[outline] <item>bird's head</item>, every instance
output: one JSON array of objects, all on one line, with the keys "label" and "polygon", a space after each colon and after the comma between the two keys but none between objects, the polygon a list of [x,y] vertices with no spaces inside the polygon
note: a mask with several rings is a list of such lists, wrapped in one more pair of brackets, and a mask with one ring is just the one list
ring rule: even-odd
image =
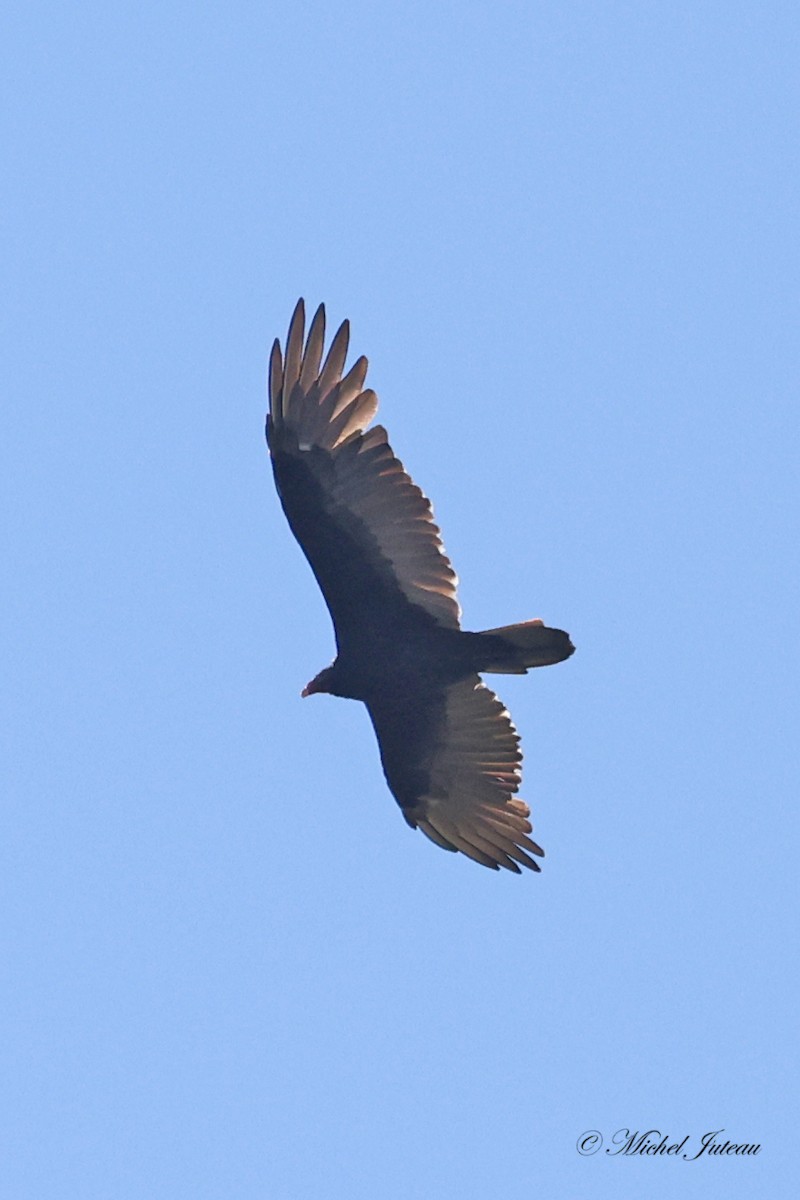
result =
[{"label": "bird's head", "polygon": [[308,683],[301,693],[303,698],[316,693],[332,693],[334,684],[334,664],[324,669]]}]

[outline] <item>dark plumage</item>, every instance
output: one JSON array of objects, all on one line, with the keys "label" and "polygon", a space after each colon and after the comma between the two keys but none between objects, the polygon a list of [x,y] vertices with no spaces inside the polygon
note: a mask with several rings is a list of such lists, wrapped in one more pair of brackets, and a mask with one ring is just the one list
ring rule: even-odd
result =
[{"label": "dark plumage", "polygon": [[304,304],[300,300],[292,317],[284,357],[276,339],[270,359],[270,407],[266,431],[276,484],[284,511],[320,585],[333,620],[338,655],[304,690],[303,695],[322,691],[364,701],[375,729],[386,779],[407,821],[445,849],[458,850],[487,867],[519,871],[518,863],[538,871],[535,857],[544,853],[530,837],[529,808],[517,797],[521,758],[518,735],[501,701],[480,681],[479,672],[519,673],[566,659],[574,650],[567,633],[533,621],[479,633],[461,631],[454,570],[444,552],[429,502],[391,451],[383,426],[368,427],[377,410],[376,393],[364,388],[368,361],[362,356],[343,377],[349,337],[349,323],[342,323],[322,363],[325,329],[324,307],[318,307],[304,344]]}]

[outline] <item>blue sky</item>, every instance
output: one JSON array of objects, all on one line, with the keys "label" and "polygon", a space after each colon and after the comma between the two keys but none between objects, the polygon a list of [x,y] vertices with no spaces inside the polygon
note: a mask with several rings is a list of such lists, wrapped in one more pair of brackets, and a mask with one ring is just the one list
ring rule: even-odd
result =
[{"label": "blue sky", "polygon": [[[57,5],[31,2],[4,22],[4,412],[4,758],[1,1192],[18,1200],[261,1198],[665,1197],[787,1195],[796,1172],[793,939],[796,930],[797,320],[797,11],[791,4],[393,3]],[[435,505],[471,629],[539,616],[571,632],[578,653],[564,666],[495,681],[524,738],[524,789],[547,857],[540,877],[494,875],[410,832],[384,785],[369,721],[358,704],[298,693],[334,652],[328,614],[274,495],[262,437],[267,354],[299,295],[353,324],[353,354],[366,353],[394,448]],[[625,1129],[762,1144],[758,1157],[699,1160],[579,1156],[579,1135]]]}]

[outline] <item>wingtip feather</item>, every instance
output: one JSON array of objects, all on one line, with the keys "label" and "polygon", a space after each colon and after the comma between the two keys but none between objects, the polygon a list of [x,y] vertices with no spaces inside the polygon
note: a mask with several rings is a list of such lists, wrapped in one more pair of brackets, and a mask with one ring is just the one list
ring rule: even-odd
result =
[{"label": "wingtip feather", "polygon": [[284,368],[283,384],[284,412],[286,402],[291,395],[293,389],[299,378],[302,362],[305,320],[305,308],[304,301],[301,297],[296,305],[291,319],[287,338]]},{"label": "wingtip feather", "polygon": [[277,337],[273,343],[269,365],[269,403],[270,411],[273,421],[279,421],[282,416],[282,398],[283,368],[281,348],[279,340]]},{"label": "wingtip feather", "polygon": [[302,388],[307,391],[318,376],[324,346],[325,328],[325,311],[324,304],[320,304],[315,313],[309,329],[299,379]]}]

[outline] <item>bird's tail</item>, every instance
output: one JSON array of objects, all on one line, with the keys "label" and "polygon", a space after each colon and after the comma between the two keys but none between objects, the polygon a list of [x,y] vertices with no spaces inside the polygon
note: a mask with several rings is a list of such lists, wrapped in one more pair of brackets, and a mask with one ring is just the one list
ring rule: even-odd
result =
[{"label": "bird's tail", "polygon": [[569,657],[574,651],[569,635],[561,630],[547,626],[538,619],[485,631],[478,635],[483,641],[487,664],[480,669],[488,672],[501,673],[526,673],[528,669],[557,663]]}]

